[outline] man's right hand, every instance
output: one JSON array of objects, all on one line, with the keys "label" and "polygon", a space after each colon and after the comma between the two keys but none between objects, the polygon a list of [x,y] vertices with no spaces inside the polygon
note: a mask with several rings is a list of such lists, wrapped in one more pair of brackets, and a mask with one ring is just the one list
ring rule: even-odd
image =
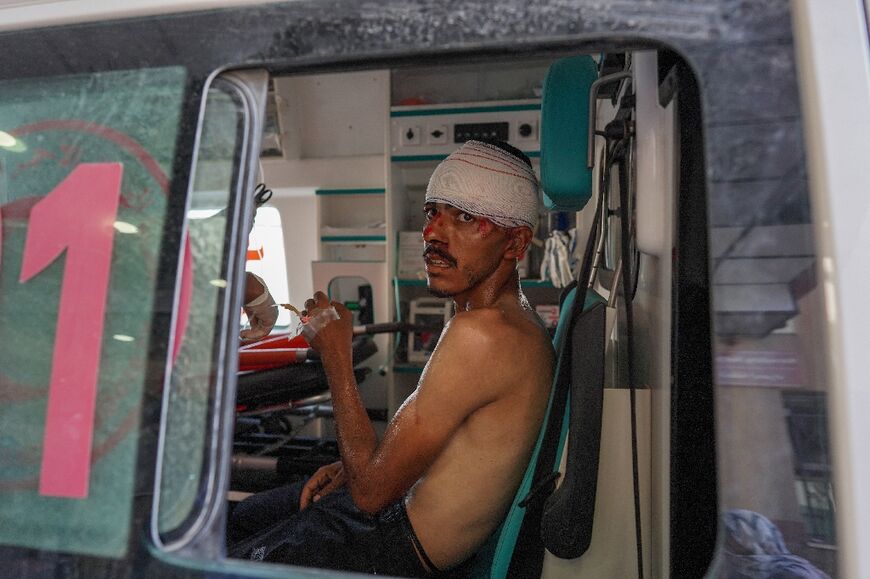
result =
[{"label": "man's right hand", "polygon": [[300,510],[304,509],[312,502],[318,501],[324,496],[338,489],[346,484],[347,479],[341,460],[337,462],[324,466],[316,471],[303,487],[300,499]]}]

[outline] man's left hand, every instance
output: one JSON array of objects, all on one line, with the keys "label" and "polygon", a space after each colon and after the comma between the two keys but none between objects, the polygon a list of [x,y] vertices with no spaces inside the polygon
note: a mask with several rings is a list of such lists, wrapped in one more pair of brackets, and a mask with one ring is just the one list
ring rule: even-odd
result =
[{"label": "man's left hand", "polygon": [[[309,324],[316,324],[317,328],[312,337],[308,340],[311,347],[320,354],[322,359],[326,361],[342,354],[350,353],[353,333],[353,317],[352,312],[339,302],[330,302],[328,297],[323,292],[317,291],[313,297],[305,302],[305,314],[310,318]],[[318,314],[322,314],[332,306],[338,314],[339,319],[328,319],[325,324],[321,325],[315,319]]]},{"label": "man's left hand", "polygon": [[274,327],[278,317],[278,307],[262,279],[254,274],[246,271],[246,282],[244,311],[248,317],[250,328],[240,331],[240,337],[244,340],[261,339],[268,335]]}]

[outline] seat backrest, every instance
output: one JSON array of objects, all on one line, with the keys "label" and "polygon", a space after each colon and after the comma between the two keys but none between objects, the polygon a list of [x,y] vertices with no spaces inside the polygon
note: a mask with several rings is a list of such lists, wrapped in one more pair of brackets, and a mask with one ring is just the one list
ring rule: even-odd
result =
[{"label": "seat backrest", "polygon": [[[520,504],[531,490],[535,467],[542,447],[544,435],[553,406],[555,389],[551,389],[548,406],[536,444],[523,478],[504,521],[478,553],[474,572],[471,576],[477,578],[491,577],[489,578],[506,577],[525,512],[525,508]],[[564,341],[568,325],[564,320],[574,303],[577,288],[572,288],[563,301],[559,322],[554,339],[554,348],[558,349]]]},{"label": "seat backrest", "polygon": [[[559,421],[561,428],[558,444],[555,453],[554,463],[558,464],[567,434],[568,424],[563,400],[561,404],[555,399],[556,387],[551,389],[547,410],[536,444],[522,480],[504,522],[483,547],[479,550],[471,576],[477,578],[488,578],[492,579],[516,576],[516,572],[509,573],[527,510],[527,498],[534,493],[533,487],[536,468],[545,443],[545,436],[550,421]],[[578,288],[572,287],[562,302],[559,322],[554,339],[554,347],[557,353],[563,350],[569,340],[570,319],[574,308]],[[583,307],[587,310],[605,302],[602,298],[593,292],[589,292]],[[555,372],[556,377],[561,374],[564,361],[560,359]]]},{"label": "seat backrest", "polygon": [[589,102],[591,85],[598,77],[597,65],[590,56],[576,56],[558,60],[550,66],[544,83],[541,114],[541,179],[544,205],[551,211],[579,211],[587,204],[592,195],[592,169],[587,166],[588,133],[589,129]]},{"label": "seat backrest", "polygon": [[[541,117],[541,179],[545,205],[549,209],[559,211],[577,211],[583,208],[592,196],[592,172],[586,165],[589,123],[588,106],[590,87],[597,77],[597,66],[590,56],[564,58],[551,65],[544,83]],[[561,303],[560,317],[554,338],[554,346],[558,361],[547,410],[529,463],[504,522],[478,552],[470,573],[471,577],[495,579],[517,576],[517,567],[512,567],[526,514],[529,497],[538,491],[534,486],[542,451],[546,450],[558,466],[568,429],[565,400],[557,400],[557,385],[560,374],[564,379],[565,350],[571,340],[569,334],[575,315],[604,302],[595,292],[587,292],[581,308],[575,308],[578,290],[574,287],[569,289]],[[558,441],[547,440],[548,425],[556,420],[562,426]],[[556,448],[544,448],[554,444]]]}]

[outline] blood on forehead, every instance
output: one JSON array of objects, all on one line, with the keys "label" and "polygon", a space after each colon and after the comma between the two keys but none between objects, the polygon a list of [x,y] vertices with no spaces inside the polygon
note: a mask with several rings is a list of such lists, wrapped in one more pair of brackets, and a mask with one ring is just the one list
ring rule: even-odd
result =
[{"label": "blood on forehead", "polygon": [[[479,216],[475,216],[477,223],[477,230],[479,235],[484,238],[488,237],[497,227],[492,221],[484,217]],[[423,230],[423,236],[426,237],[430,236],[433,232],[435,225],[439,223],[444,215],[444,212],[438,211],[428,221]]]}]

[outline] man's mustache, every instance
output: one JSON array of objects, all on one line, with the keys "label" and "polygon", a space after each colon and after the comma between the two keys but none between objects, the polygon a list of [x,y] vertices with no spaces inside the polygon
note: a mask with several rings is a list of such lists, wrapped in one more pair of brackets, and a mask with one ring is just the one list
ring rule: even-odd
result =
[{"label": "man's mustache", "polygon": [[437,247],[433,245],[427,245],[424,250],[423,255],[424,258],[428,257],[430,254],[434,254],[440,257],[451,265],[456,266],[457,260],[444,250]]}]

